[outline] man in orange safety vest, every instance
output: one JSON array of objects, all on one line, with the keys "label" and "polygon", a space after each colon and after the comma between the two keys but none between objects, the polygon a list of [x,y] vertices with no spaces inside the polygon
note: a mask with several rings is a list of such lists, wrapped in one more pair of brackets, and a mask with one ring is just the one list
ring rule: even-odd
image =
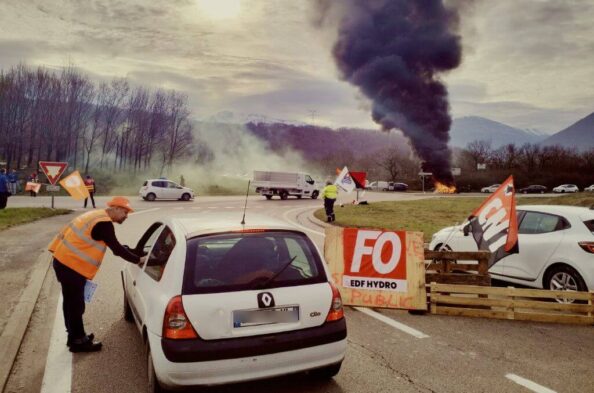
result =
[{"label": "man in orange safety vest", "polygon": [[141,265],[145,264],[146,258],[141,251],[132,250],[120,244],[115,235],[113,222],[121,224],[126,220],[128,213],[133,211],[127,198],[116,196],[109,201],[106,209],[97,210],[82,214],[66,225],[50,244],[48,248],[53,255],[53,266],[58,280],[62,287],[64,319],[68,336],[67,344],[71,352],[91,352],[100,350],[102,346],[101,342],[95,341],[92,333],[87,335],[84,328],[83,315],[85,310],[84,291],[88,280],[92,280],[100,267],[107,248],[111,249],[113,253],[129,262]]}]

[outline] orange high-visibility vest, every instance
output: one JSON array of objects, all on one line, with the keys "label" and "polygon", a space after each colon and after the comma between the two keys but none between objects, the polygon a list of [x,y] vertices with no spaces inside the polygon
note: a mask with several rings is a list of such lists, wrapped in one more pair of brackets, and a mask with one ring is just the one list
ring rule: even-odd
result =
[{"label": "orange high-visibility vest", "polygon": [[99,210],[86,213],[77,217],[62,229],[62,230],[51,242],[48,249],[58,261],[72,269],[88,279],[93,279],[99,268],[104,257],[107,247],[105,242],[94,240],[91,235],[92,230],[95,225],[100,222],[108,222],[112,221],[105,210]]}]

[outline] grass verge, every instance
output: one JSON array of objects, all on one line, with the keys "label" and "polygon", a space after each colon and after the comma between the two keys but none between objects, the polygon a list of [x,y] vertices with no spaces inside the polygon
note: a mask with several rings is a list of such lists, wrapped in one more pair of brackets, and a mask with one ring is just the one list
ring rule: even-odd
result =
[{"label": "grass verge", "polygon": [[[347,205],[343,207],[335,206],[336,220],[334,224],[345,227],[397,230],[420,231],[424,233],[424,239],[427,243],[433,234],[444,227],[462,223],[486,198],[466,197],[440,197],[436,198],[410,201],[377,202],[367,205]],[[561,205],[568,205],[589,207],[594,206],[594,194],[587,194],[582,193],[555,197],[518,197],[517,201],[518,205],[550,205],[554,204]],[[324,209],[320,209],[314,213],[315,217],[323,221],[326,220]]]},{"label": "grass verge", "polygon": [[71,210],[65,209],[35,208],[9,208],[7,209],[0,210],[0,231],[10,227],[35,221],[44,218],[71,213]]}]

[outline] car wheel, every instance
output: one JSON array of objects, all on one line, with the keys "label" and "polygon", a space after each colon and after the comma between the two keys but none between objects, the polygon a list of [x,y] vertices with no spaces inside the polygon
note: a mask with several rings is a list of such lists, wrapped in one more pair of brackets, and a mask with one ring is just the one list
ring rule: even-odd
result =
[{"label": "car wheel", "polygon": [[149,343],[147,338],[146,346],[145,351],[146,355],[147,371],[147,393],[163,393],[167,391],[161,387],[158,382],[154,368],[154,364],[152,358],[152,356]]},{"label": "car wheel", "polygon": [[123,314],[124,320],[128,322],[132,322],[134,321],[134,317],[128,300],[125,292],[124,290],[123,303]]},{"label": "car wheel", "polygon": [[288,192],[286,191],[282,191],[279,193],[281,200],[285,200],[288,199]]},{"label": "car wheel", "polygon": [[148,195],[147,193],[146,200],[149,201],[154,201],[156,199],[156,195],[153,193],[149,193]]},{"label": "car wheel", "polygon": [[297,199],[302,199],[302,195],[297,195]]},{"label": "car wheel", "polygon": [[271,200],[272,199],[272,195],[265,195],[265,197],[267,200]]},{"label": "car wheel", "polygon": [[189,201],[191,198],[190,194],[186,193],[184,193],[181,198],[184,201]]},{"label": "car wheel", "polygon": [[332,365],[316,369],[310,371],[310,373],[314,378],[325,379],[329,379],[335,376],[340,371],[341,365],[343,363],[338,363]]},{"label": "car wheel", "polygon": [[565,190],[562,190],[561,193],[565,193]]},{"label": "car wheel", "polygon": [[313,191],[311,197],[313,199],[317,199],[319,195],[319,193],[316,189],[316,191]]},{"label": "car wheel", "polygon": [[[587,287],[583,279],[575,269],[567,265],[558,265],[554,267],[547,273],[544,287],[553,290],[582,291],[588,291]],[[566,303],[572,303],[574,300],[558,300],[559,302]]]}]

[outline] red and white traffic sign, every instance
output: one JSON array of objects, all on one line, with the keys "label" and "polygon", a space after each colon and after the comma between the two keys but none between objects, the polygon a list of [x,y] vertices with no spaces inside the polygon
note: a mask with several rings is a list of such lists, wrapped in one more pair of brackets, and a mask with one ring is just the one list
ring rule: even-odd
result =
[{"label": "red and white traffic sign", "polygon": [[68,162],[57,162],[43,161],[39,161],[39,165],[43,171],[51,185],[55,185],[56,183],[64,172],[68,165]]}]

